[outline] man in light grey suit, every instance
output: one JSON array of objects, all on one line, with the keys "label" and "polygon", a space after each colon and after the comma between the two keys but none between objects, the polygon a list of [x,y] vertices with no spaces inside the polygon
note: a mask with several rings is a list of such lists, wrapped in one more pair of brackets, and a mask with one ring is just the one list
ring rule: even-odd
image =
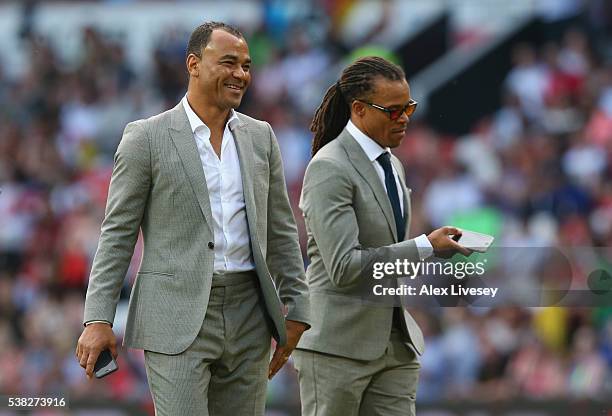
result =
[{"label": "man in light grey suit", "polygon": [[[250,58],[246,41],[240,32],[224,23],[208,22],[195,29],[189,41],[186,62],[189,78],[188,93],[176,107],[156,116],[128,124],[117,151],[98,249],[93,264],[85,305],[84,322],[86,326],[77,344],[76,356],[90,378],[98,354],[107,347],[117,356],[112,324],[122,284],[140,229],[144,239],[144,256],[131,294],[124,343],[126,347],[144,349],[147,375],[157,415],[263,415],[267,381],[283,366],[309,322],[309,303],[297,233],[286,190],[279,147],[270,125],[234,111],[250,82]],[[276,350],[270,362],[271,335],[278,341]]]},{"label": "man in light grey suit", "polygon": [[405,183],[402,163],[388,151],[402,142],[409,119],[416,107],[402,69],[382,58],[366,57],[358,60],[344,70],[339,81],[328,90],[313,120],[313,156],[305,175],[300,206],[303,212],[308,236],[308,254],[311,262],[307,271],[312,311],[311,328],[302,338],[294,355],[299,377],[303,416],[373,416],[414,415],[419,365],[417,356],[423,352],[424,344],[422,333],[411,315],[403,308],[364,302],[354,294],[367,277],[361,271],[374,261],[392,261],[403,258],[416,263],[434,254],[448,256],[458,251],[468,255],[468,251],[450,238],[449,234],[461,234],[457,228],[445,227],[412,239],[406,239],[410,225],[410,192]]}]

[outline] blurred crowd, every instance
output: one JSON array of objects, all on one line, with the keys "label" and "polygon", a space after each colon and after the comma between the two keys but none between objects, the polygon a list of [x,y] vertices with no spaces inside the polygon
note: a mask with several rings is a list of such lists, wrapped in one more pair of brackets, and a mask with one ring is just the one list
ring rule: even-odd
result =
[{"label": "blurred crowd", "polygon": [[[413,208],[420,215],[412,231],[417,234],[445,224],[461,225],[497,235],[499,245],[518,248],[535,247],[593,248],[594,259],[587,265],[569,255],[574,281],[571,286],[585,288],[590,275],[597,267],[610,273],[612,262],[612,65],[592,47],[586,31],[570,27],[558,41],[549,41],[542,45],[518,44],[513,49],[513,65],[501,87],[502,106],[475,125],[470,134],[459,137],[441,136],[426,125],[416,122],[398,152],[407,169],[408,182],[413,184]],[[612,393],[612,305],[608,300],[607,307],[591,308],[522,307],[454,309],[444,308],[433,314],[417,311],[426,333],[427,350],[422,360],[419,396],[422,401],[435,401],[441,398],[494,400],[521,397],[535,399],[568,398],[604,399]],[[545,266],[546,257],[527,266],[525,257],[522,264],[512,266],[522,273],[537,273],[537,267]]]},{"label": "blurred crowd", "polygon": [[[46,39],[26,32],[21,46],[29,52],[28,66],[20,77],[10,78],[0,73],[0,394],[68,393],[71,399],[105,397],[151,405],[140,352],[121,350],[120,371],[103,382],[87,383],[73,353],[81,330],[84,296],[102,220],[114,152],[126,122],[152,115],[174,106],[185,92],[184,52],[188,33],[171,32],[157,43],[151,76],[144,76],[128,65],[123,46],[91,27],[84,29],[78,65],[65,65]],[[394,151],[404,163],[412,192],[413,236],[450,223],[497,235],[499,243],[517,246],[589,246],[604,250],[597,266],[612,271],[612,239],[612,65],[593,45],[589,32],[574,27],[558,39],[539,46],[530,43],[515,45],[512,67],[501,90],[502,104],[476,124],[469,135],[454,137],[440,134],[416,118],[402,146]],[[427,337],[418,394],[421,403],[452,399],[574,398],[604,399],[612,393],[612,306],[605,308],[445,308],[414,311]],[[246,33],[254,63],[254,80],[240,111],[271,123],[281,146],[289,192],[304,244],[305,235],[297,204],[304,170],[310,157],[309,121],[324,92],[352,52],[332,29],[337,11],[331,2],[322,2],[329,7],[290,24],[270,9],[259,29]],[[289,364],[270,384],[269,401],[282,407],[298,402],[296,378]],[[140,258],[139,245],[121,295],[124,309]],[[114,331],[121,337],[121,322]]]}]

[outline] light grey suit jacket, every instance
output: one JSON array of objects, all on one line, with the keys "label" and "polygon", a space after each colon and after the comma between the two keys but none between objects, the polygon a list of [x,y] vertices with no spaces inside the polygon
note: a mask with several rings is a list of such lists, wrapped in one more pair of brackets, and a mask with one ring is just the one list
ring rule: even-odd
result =
[{"label": "light grey suit jacket", "polygon": [[[375,261],[391,261],[399,258],[417,262],[420,260],[415,242],[411,240],[398,242],[393,211],[384,186],[371,162],[359,144],[345,129],[340,135],[318,151],[309,164],[305,175],[300,204],[305,220],[308,236],[308,255],[311,261],[306,273],[310,294],[312,328],[302,336],[298,348],[363,360],[373,360],[383,355],[392,326],[392,305],[373,305],[354,296],[354,289],[363,283],[362,267]],[[404,334],[406,341],[420,355],[424,347],[422,332],[410,314],[404,310]],[[410,225],[410,191],[405,184],[403,167],[398,159],[392,155],[392,162],[399,175],[403,191],[407,236]]]},{"label": "light grey suit jacket", "polygon": [[[204,171],[186,113],[180,102],[176,107],[153,117],[128,124],[116,153],[105,215],[98,247],[93,264],[85,304],[84,322],[99,320],[113,322],[123,280],[129,265],[138,233],[142,230],[144,250],[141,266],[131,292],[124,345],[172,355],[184,351],[196,338],[205,317],[212,281],[214,253],[208,242],[213,242],[212,215]],[[239,122],[232,127],[240,162],[250,240],[257,273],[274,336],[282,346],[286,341],[282,302],[287,307],[287,319],[309,323],[309,300],[295,222],[288,199],[278,143],[269,124],[238,113]]]}]

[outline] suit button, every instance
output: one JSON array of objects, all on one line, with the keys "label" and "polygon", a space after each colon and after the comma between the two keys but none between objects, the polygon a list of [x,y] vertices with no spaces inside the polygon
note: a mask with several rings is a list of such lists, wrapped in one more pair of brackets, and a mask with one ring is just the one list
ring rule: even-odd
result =
[{"label": "suit button", "polygon": [[210,249],[214,249],[214,245],[215,246],[213,242],[208,242],[208,248]]}]

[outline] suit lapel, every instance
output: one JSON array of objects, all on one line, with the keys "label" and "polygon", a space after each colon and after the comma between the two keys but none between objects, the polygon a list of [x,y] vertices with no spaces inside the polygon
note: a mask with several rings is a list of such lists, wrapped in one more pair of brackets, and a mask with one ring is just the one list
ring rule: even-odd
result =
[{"label": "suit lapel", "polygon": [[377,201],[381,208],[387,221],[389,228],[393,235],[394,241],[397,241],[397,232],[393,212],[390,201],[383,184],[380,179],[373,165],[357,141],[345,129],[341,134],[337,140],[340,140],[348,155],[349,159],[355,168],[371,188]]},{"label": "suit lapel", "polygon": [[249,225],[249,231],[252,243],[258,240],[254,238],[256,235],[255,228],[257,223],[256,208],[253,191],[253,146],[251,135],[246,132],[246,124],[241,122],[230,127],[233,134],[239,160],[247,216],[247,220]]},{"label": "suit lapel", "polygon": [[171,125],[169,131],[183,165],[185,171],[205,219],[206,223],[212,232],[212,215],[209,196],[204,171],[193,133],[190,126],[187,116],[180,102],[172,111]]}]

